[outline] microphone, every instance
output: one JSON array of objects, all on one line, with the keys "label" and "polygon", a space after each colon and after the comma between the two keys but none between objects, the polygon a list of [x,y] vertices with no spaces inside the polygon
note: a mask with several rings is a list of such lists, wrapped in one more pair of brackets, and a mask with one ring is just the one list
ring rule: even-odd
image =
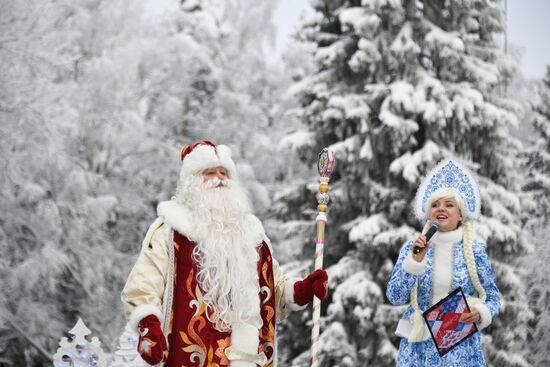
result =
[{"label": "microphone", "polygon": [[[440,226],[440,223],[436,221],[433,221],[427,232],[425,233],[426,241],[429,241],[433,235],[437,232]],[[413,254],[415,254],[415,255],[421,252],[423,248],[421,247],[415,246],[413,249]]]}]

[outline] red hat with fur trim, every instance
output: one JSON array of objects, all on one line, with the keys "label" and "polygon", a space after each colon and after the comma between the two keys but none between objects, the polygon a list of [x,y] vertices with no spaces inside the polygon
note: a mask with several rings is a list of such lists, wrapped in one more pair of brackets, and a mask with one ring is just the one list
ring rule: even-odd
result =
[{"label": "red hat with fur trim", "polygon": [[216,145],[209,141],[199,141],[188,145],[183,148],[181,154],[182,165],[180,173],[180,177],[188,177],[199,173],[208,168],[223,167],[228,170],[230,179],[236,178],[236,167],[231,157],[231,150],[225,145]]}]

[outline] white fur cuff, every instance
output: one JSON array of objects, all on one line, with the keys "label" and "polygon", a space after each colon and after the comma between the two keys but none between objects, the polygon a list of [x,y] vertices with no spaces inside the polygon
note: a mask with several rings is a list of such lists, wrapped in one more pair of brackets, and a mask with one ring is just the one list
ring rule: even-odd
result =
[{"label": "white fur cuff", "polygon": [[492,320],[492,316],[488,308],[484,303],[480,302],[473,305],[472,308],[476,310],[480,313],[480,321],[476,323],[477,326],[479,330],[481,330],[485,328],[491,324]]},{"label": "white fur cuff", "polygon": [[145,305],[141,305],[135,308],[130,315],[128,323],[128,327],[133,331],[138,332],[138,326],[140,321],[144,318],[150,315],[155,315],[162,323],[162,315],[161,310],[156,306],[147,304]]},{"label": "white fur cuff", "polygon": [[418,262],[412,258],[412,250],[410,251],[403,262],[403,268],[407,273],[415,275],[422,275],[427,261],[426,257],[425,256],[422,262]]},{"label": "white fur cuff", "polygon": [[284,290],[284,299],[286,307],[290,310],[293,311],[303,310],[307,305],[308,304],[301,306],[295,303],[294,298],[294,285],[296,282],[302,280],[298,278],[293,278],[291,279],[287,279],[285,283]]}]

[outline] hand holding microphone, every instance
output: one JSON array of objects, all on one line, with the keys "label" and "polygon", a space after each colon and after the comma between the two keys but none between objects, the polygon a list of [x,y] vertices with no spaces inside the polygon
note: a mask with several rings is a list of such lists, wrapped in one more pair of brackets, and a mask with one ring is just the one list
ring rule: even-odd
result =
[{"label": "hand holding microphone", "polygon": [[[427,249],[428,242],[437,231],[441,225],[437,221],[433,221],[428,230],[425,234],[421,234],[416,240],[413,245],[413,256],[418,262],[422,261],[425,253]],[[419,258],[415,255],[422,254],[423,255]]]}]

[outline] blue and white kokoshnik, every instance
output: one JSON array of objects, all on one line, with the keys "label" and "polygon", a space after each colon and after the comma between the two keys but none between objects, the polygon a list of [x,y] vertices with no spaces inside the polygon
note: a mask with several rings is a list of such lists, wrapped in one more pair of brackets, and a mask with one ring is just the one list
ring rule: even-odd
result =
[{"label": "blue and white kokoshnik", "polygon": [[448,159],[441,162],[434,168],[430,172],[426,177],[420,186],[416,194],[415,203],[415,214],[421,220],[425,220],[427,216],[427,203],[432,194],[439,189],[444,188],[452,188],[460,195],[464,202],[466,212],[464,216],[471,219],[477,219],[480,214],[481,201],[478,187],[469,171],[452,159]]}]

